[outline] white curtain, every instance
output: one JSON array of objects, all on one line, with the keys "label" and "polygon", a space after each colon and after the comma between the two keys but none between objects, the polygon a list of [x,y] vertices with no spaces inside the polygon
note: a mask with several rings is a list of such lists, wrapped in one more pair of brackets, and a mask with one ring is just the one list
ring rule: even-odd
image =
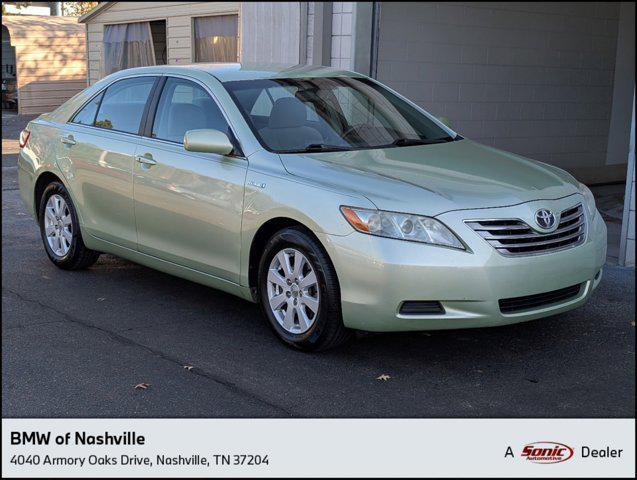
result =
[{"label": "white curtain", "polygon": [[103,43],[104,74],[107,75],[116,71],[134,67],[155,65],[155,55],[150,25],[150,22],[133,23],[110,25],[105,25]]},{"label": "white curtain", "polygon": [[195,62],[236,62],[238,58],[238,15],[222,15],[220,16],[200,17],[194,19],[195,35]]}]

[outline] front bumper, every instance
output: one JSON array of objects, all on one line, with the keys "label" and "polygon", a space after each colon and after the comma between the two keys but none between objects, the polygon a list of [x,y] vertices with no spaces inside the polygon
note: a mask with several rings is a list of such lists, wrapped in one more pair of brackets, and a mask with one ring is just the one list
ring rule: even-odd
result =
[{"label": "front bumper", "polygon": [[[356,232],[346,236],[319,235],[333,262],[340,282],[343,320],[347,327],[370,331],[411,331],[495,326],[526,321],[560,313],[580,306],[587,301],[601,280],[601,270],[606,258],[606,227],[598,212],[593,219],[587,217],[588,228],[585,242],[578,246],[555,252],[531,256],[504,257],[463,222],[468,218],[510,218],[520,216],[521,207],[525,212],[548,206],[559,212],[582,198],[568,197],[562,200],[533,202],[519,206],[480,210],[448,212],[437,217],[458,234],[471,250],[463,251],[367,235]],[[500,312],[499,300],[548,292],[576,285],[582,285],[579,295],[561,302],[509,314]],[[398,310],[403,301],[440,301],[446,311],[442,314],[426,315],[401,315]]]}]

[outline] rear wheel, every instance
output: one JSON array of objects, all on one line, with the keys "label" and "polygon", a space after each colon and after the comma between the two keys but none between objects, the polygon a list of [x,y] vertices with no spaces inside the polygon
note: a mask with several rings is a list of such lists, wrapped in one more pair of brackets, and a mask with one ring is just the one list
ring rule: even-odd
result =
[{"label": "rear wheel", "polygon": [[344,343],[351,338],[352,332],[344,327],[341,314],[340,291],[335,271],[329,259],[319,243],[302,228],[292,227],[277,232],[266,245],[259,267],[259,293],[261,309],[278,337],[288,344],[303,350],[323,350],[335,347]]},{"label": "rear wheel", "polygon": [[95,263],[100,254],[87,248],[84,244],[80,230],[76,211],[67,190],[61,182],[52,182],[45,189],[40,200],[39,211],[39,220],[41,235],[47,255],[54,264],[62,269],[73,270],[86,268]]}]

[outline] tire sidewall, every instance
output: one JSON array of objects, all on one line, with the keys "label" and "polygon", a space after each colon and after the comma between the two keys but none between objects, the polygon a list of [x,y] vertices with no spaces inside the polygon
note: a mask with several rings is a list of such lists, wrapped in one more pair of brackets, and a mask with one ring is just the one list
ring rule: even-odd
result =
[{"label": "tire sidewall", "polygon": [[[62,183],[58,182],[53,182],[46,187],[41,198],[38,213],[38,221],[40,228],[41,237],[47,254],[51,261],[59,266],[65,266],[73,262],[77,252],[79,244],[80,232],[79,223],[77,219],[77,214],[73,203],[68,192]],[[68,207],[71,216],[72,230],[72,239],[70,247],[67,253],[62,257],[55,254],[49,245],[46,235],[44,221],[45,208],[50,197],[55,194],[60,195],[65,201]]]},{"label": "tire sidewall", "polygon": [[[331,314],[329,306],[340,300],[331,298],[321,258],[322,254],[307,235],[300,231],[292,229],[286,229],[274,235],[272,239],[267,243],[259,267],[259,302],[262,310],[267,319],[270,326],[275,332],[279,338],[288,344],[303,349],[313,347],[318,343],[327,324],[327,316]],[[294,248],[302,253],[310,263],[316,275],[319,291],[319,307],[315,321],[307,332],[300,334],[294,334],[287,331],[280,325],[271,310],[267,296],[267,276],[270,264],[275,255],[285,248]]]}]

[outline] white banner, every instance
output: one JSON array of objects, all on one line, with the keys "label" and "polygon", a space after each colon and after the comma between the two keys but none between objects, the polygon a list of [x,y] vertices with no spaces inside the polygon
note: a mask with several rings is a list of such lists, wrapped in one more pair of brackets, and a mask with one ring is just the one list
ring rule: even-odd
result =
[{"label": "white banner", "polygon": [[2,419],[2,477],[114,477],[118,476],[261,477],[397,477],[470,477],[480,476],[503,477],[635,477],[635,419]]}]

